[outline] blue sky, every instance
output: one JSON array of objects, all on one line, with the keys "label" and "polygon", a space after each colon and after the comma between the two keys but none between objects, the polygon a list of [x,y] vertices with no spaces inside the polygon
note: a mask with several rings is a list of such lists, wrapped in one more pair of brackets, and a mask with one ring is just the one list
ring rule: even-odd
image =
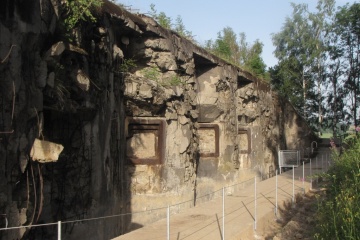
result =
[{"label": "blue sky", "polygon": [[[308,4],[310,10],[315,10],[317,0],[225,0],[221,1],[205,0],[149,0],[118,0],[118,2],[128,6],[136,12],[145,13],[150,12],[150,4],[155,4],[155,9],[159,12],[164,12],[175,21],[176,17],[180,15],[187,30],[191,31],[197,41],[201,44],[210,39],[216,39],[217,33],[225,27],[230,27],[237,33],[244,32],[247,37],[247,42],[253,43],[257,38],[264,44],[262,56],[266,65],[270,67],[276,64],[277,60],[273,55],[274,48],[271,38],[271,34],[279,32],[287,16],[291,16],[292,10],[290,2]],[[337,0],[337,5],[341,6],[348,2],[357,2],[352,0]]]}]

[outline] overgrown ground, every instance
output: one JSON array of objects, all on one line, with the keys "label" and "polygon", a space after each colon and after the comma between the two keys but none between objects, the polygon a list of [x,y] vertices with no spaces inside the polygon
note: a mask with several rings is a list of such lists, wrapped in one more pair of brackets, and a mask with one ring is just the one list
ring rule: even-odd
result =
[{"label": "overgrown ground", "polygon": [[335,145],[332,145],[334,163],[326,173],[322,173],[319,177],[325,180],[318,186],[318,190],[314,190],[309,192],[303,196],[298,196],[296,205],[289,203],[285,204],[281,210],[281,218],[271,226],[269,233],[265,233],[265,239],[271,240],[288,239],[322,239],[326,240],[330,239],[339,240],[347,239],[352,240],[360,239],[360,141],[360,134],[354,134],[347,139],[344,143],[341,150]]},{"label": "overgrown ground", "polygon": [[269,228],[268,232],[263,234],[265,240],[284,240],[299,239],[303,239],[307,240],[314,239],[316,220],[316,213],[318,206],[318,198],[322,198],[325,194],[324,188],[318,188],[309,191],[304,195],[300,194],[296,196],[296,203],[286,202],[279,210],[278,218],[276,222],[274,221],[273,225]]}]

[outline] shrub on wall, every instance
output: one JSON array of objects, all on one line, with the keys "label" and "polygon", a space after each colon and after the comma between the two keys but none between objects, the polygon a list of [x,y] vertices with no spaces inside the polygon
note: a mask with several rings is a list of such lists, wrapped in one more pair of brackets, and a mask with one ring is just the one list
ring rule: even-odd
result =
[{"label": "shrub on wall", "polygon": [[92,21],[96,21],[95,17],[92,15],[91,10],[92,8],[101,6],[103,2],[100,0],[67,0],[65,3],[67,11],[67,16],[64,21],[65,26],[68,31],[71,31],[76,25],[80,20],[84,20],[88,19]]}]

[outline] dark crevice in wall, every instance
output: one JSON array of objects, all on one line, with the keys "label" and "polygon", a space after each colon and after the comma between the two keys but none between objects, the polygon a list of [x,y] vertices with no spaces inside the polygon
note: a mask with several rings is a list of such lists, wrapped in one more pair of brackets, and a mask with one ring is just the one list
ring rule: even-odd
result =
[{"label": "dark crevice in wall", "polygon": [[204,57],[201,56],[195,53],[193,53],[193,57],[196,71],[196,76],[200,76],[204,73],[217,66],[217,64]]},{"label": "dark crevice in wall", "polygon": [[237,82],[237,87],[238,89],[244,87],[249,84],[253,83],[253,81],[248,79],[243,76],[238,75]]}]

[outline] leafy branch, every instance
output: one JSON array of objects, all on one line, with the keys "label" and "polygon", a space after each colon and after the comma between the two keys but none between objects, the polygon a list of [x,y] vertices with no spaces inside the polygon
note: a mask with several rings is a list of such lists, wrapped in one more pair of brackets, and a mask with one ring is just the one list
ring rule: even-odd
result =
[{"label": "leafy branch", "polygon": [[161,76],[161,74],[158,68],[154,67],[149,67],[151,68],[146,68],[142,70],[142,73],[146,79],[152,80],[154,81],[158,81]]},{"label": "leafy branch", "polygon": [[123,59],[123,60],[121,64],[117,66],[116,70],[117,72],[128,73],[131,69],[136,67],[137,65],[136,66],[136,61],[133,59]]},{"label": "leafy branch", "polygon": [[176,32],[181,36],[195,43],[194,36],[191,31],[186,30],[185,26],[180,15],[179,17],[179,14],[175,20],[175,24],[174,24],[172,19],[163,12],[158,13],[156,9],[154,4],[151,4],[150,7],[151,11],[149,15],[156,20],[159,24],[161,26],[168,29],[172,30]]},{"label": "leafy branch", "polygon": [[94,16],[93,16],[91,12],[91,8],[96,7],[101,7],[103,1],[99,0],[67,0],[66,3],[66,7],[70,13],[64,21],[65,26],[68,31],[69,31],[75,27],[77,23],[81,20],[86,20],[86,18],[90,19],[90,21],[95,22],[96,20]]}]

